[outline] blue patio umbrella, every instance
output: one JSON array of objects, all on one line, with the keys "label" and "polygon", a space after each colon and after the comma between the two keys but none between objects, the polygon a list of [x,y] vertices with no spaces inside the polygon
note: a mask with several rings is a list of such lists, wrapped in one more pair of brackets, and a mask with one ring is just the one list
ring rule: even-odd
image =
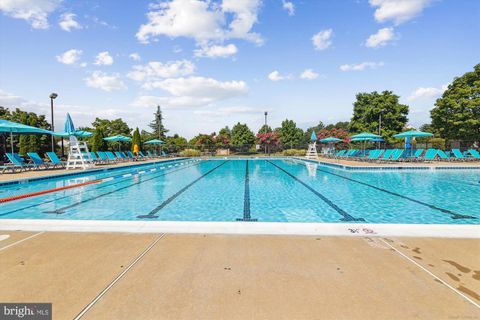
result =
[{"label": "blue patio umbrella", "polygon": [[104,138],[103,140],[113,142],[118,142],[131,141],[131,138],[121,135],[115,135],[117,136],[112,136]]},{"label": "blue patio umbrella", "polygon": [[399,138],[404,138],[411,137],[409,138],[418,137],[430,137],[434,135],[431,133],[418,131],[416,130],[411,130],[409,131],[403,132],[395,135],[392,137]]},{"label": "blue patio umbrella", "polygon": [[351,141],[354,142],[362,141],[364,142],[363,146],[363,150],[365,151],[365,147],[366,141],[370,141],[374,139],[383,138],[380,136],[372,133],[366,132],[362,132],[362,133],[351,136]]},{"label": "blue patio umbrella", "polygon": [[152,139],[154,140],[150,140],[143,143],[145,144],[164,144],[165,142],[161,140],[157,139]]},{"label": "blue patio umbrella", "polygon": [[64,131],[72,135],[76,131],[73,122],[69,113],[67,113],[66,119],[64,127]]},{"label": "blue patio umbrella", "polygon": [[311,141],[313,142],[317,140],[317,137],[315,131],[312,131],[311,137]]},{"label": "blue patio umbrella", "polygon": [[432,137],[433,135],[432,133],[424,132],[416,130],[410,130],[405,132],[394,135],[393,137],[398,138],[405,138],[405,149],[410,149],[410,153],[412,153],[412,149],[413,145],[411,143],[411,139],[417,137]]},{"label": "blue patio umbrella", "polygon": [[0,133],[10,133],[11,151],[13,154],[13,134],[52,134],[52,132],[48,130],[38,128],[18,123],[6,120],[1,120],[0,118]]},{"label": "blue patio umbrella", "polygon": [[63,131],[61,132],[57,132],[53,133],[54,136],[63,137],[68,137],[73,135],[74,136],[82,138],[87,137],[89,137],[93,135],[93,133],[86,131],[80,130],[78,130],[71,133]]},{"label": "blue patio umbrella", "polygon": [[344,140],[334,137],[330,137],[322,139],[321,138],[320,142],[325,143],[334,143],[341,142]]}]

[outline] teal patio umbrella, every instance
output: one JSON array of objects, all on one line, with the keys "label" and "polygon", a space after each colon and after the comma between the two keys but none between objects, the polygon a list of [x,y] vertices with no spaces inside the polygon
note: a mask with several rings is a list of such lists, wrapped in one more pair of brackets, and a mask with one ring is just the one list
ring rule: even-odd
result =
[{"label": "teal patio umbrella", "polygon": [[318,139],[317,138],[315,131],[312,131],[311,137],[311,141],[314,142]]},{"label": "teal patio umbrella", "polygon": [[392,137],[399,138],[406,138],[423,137],[430,137],[434,135],[431,133],[418,131],[416,130],[411,130],[409,131],[403,132],[395,135]]},{"label": "teal patio umbrella", "polygon": [[320,142],[325,143],[334,143],[341,142],[344,140],[334,137],[330,137],[322,139],[321,138]]},{"label": "teal patio umbrella", "polygon": [[341,142],[344,140],[334,137],[329,137],[320,140],[321,143],[328,143],[329,147],[328,153],[333,152],[334,152],[333,144],[334,145],[336,143]]},{"label": "teal patio umbrella", "polygon": [[354,142],[364,141],[363,148],[364,153],[365,151],[365,145],[367,141],[373,141],[371,140],[382,138],[381,136],[372,133],[366,132],[362,132],[362,133],[351,136],[351,141]]},{"label": "teal patio umbrella", "polygon": [[[113,136],[107,137],[103,139],[105,141],[114,142],[125,142],[133,140],[129,137],[128,137],[121,135],[115,135],[117,136]],[[120,149],[120,143],[119,144],[119,151]]]},{"label": "teal patio umbrella", "polygon": [[[144,142],[144,144],[153,145],[161,145],[165,143],[164,141],[157,139],[154,139]],[[160,148],[160,153],[162,152]]]},{"label": "teal patio umbrella", "polygon": [[10,135],[11,149],[12,154],[14,152],[13,147],[13,134],[52,134],[52,132],[48,130],[38,128],[18,123],[6,120],[1,120],[0,118],[0,133],[9,133]]},{"label": "teal patio umbrella", "polygon": [[161,140],[157,139],[152,139],[154,140],[150,140],[143,143],[145,144],[164,144],[165,142]]},{"label": "teal patio umbrella", "polygon": [[53,135],[59,137],[68,137],[73,135],[74,136],[82,138],[87,137],[89,137],[93,135],[93,133],[86,131],[81,130],[77,130],[72,133],[66,132],[65,131],[59,132],[54,132]]},{"label": "teal patio umbrella", "polygon": [[412,138],[419,137],[431,137],[434,135],[431,133],[414,130],[410,130],[405,132],[394,135],[393,137],[401,139],[401,138],[405,138],[405,147],[407,150],[409,146],[410,152],[411,155],[412,153],[412,145],[410,142]]}]

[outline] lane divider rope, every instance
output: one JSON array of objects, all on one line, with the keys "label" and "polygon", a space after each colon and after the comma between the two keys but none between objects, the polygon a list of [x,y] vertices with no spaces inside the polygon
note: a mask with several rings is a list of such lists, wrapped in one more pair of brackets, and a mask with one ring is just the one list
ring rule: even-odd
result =
[{"label": "lane divider rope", "polygon": [[[57,192],[84,186],[101,183],[114,180],[133,176],[137,176],[144,173],[153,172],[157,170],[157,168],[151,168],[153,169],[139,171],[135,174],[130,173],[109,177],[101,179],[97,179],[81,183],[74,184],[66,186],[44,190],[29,193],[2,198],[0,198],[0,203],[5,203],[13,201],[46,194]],[[187,164],[192,162],[196,162],[199,160],[191,160],[193,161],[182,162],[179,164],[177,164],[174,166]],[[165,169],[165,167],[161,167],[160,169]],[[169,168],[172,167],[170,164]]]}]

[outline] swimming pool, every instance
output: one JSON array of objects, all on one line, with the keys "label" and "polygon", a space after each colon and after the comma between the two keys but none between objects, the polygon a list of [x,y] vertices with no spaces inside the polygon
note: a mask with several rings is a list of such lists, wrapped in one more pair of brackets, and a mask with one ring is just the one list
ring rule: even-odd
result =
[{"label": "swimming pool", "polygon": [[404,224],[480,224],[480,170],[401,170],[360,172],[343,170],[329,166],[291,159],[271,158],[265,159],[226,159],[204,160],[183,159],[175,161],[123,168],[0,186],[0,199],[87,182],[95,182],[78,187],[13,201],[0,204],[0,219],[118,220],[155,221],[212,221],[285,222],[373,223]]}]

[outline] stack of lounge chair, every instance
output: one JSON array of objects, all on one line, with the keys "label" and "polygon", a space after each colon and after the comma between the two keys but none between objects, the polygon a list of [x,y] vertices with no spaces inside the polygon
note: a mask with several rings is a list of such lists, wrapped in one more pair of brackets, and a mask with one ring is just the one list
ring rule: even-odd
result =
[{"label": "stack of lounge chair", "polygon": [[458,149],[453,149],[450,151],[446,151],[439,149],[431,148],[426,150],[422,149],[409,150],[401,149],[381,149],[365,150],[365,151],[354,149],[337,151],[334,155],[335,158],[356,160],[363,161],[386,162],[398,162],[439,161],[471,161],[480,160],[480,152],[474,149],[470,149],[462,152]]}]

